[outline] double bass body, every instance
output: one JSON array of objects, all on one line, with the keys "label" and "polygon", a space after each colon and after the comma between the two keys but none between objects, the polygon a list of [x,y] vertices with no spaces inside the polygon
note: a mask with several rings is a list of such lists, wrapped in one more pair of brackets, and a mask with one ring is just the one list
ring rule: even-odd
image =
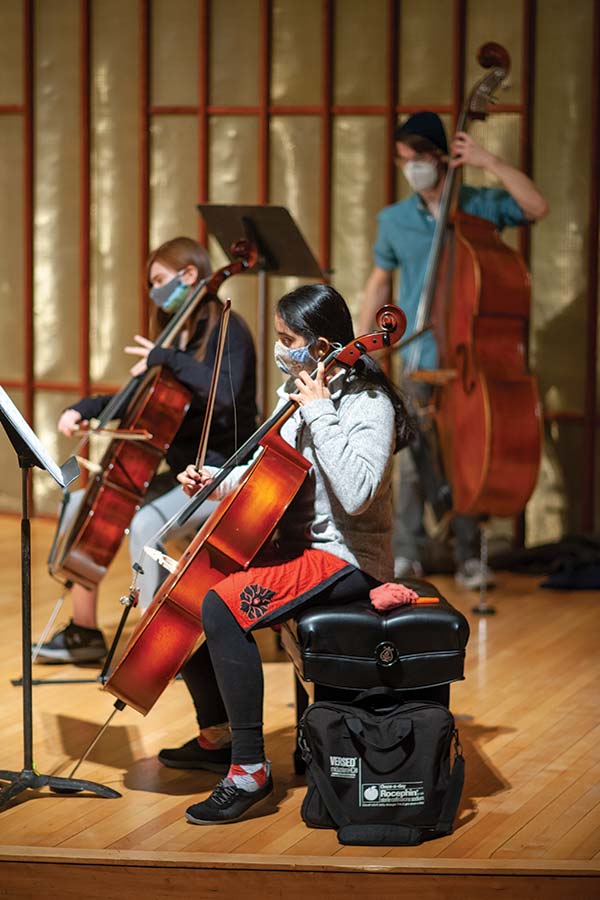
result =
[{"label": "double bass body", "polygon": [[[439,213],[417,314],[417,335],[432,326],[438,348],[440,372],[418,371],[418,346],[408,351],[405,372],[411,377],[434,384],[435,422],[443,470],[452,494],[452,514],[469,516],[513,516],[522,512],[534,488],[539,467],[541,444],[541,416],[536,381],[528,371],[526,354],[530,300],[530,277],[522,257],[502,241],[493,222],[457,210],[457,167],[448,168],[439,204]],[[485,120],[491,98],[510,70],[510,57],[503,47],[490,41],[479,49],[478,62],[489,71],[473,88],[458,118],[457,133],[464,132],[470,119]]]},{"label": "double bass body", "polygon": [[501,240],[493,224],[459,211],[455,215],[448,235],[434,302],[434,318],[437,322],[442,368],[453,373],[448,382],[436,391],[436,418],[444,467],[453,490],[453,509],[460,514],[512,516],[522,511],[533,490],[538,473],[541,444],[541,422],[539,398],[535,379],[528,371],[526,354],[530,296],[530,278],[522,257]]}]

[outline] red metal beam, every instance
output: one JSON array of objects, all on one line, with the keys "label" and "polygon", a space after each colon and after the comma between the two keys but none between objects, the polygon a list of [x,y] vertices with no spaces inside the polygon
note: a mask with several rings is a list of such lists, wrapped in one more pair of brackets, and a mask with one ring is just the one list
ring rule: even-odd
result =
[{"label": "red metal beam", "polygon": [[[321,114],[323,109],[322,105],[290,105],[268,104],[268,111],[270,115],[314,115]],[[344,114],[381,115],[388,111],[388,105],[338,105],[330,104],[331,113]],[[255,116],[260,114],[261,106],[251,105],[235,106],[207,105],[206,112],[211,115],[242,115]],[[200,105],[159,105],[151,104],[148,111],[153,115],[187,115],[194,116],[198,114]],[[494,113],[519,113],[523,111],[523,104],[499,104],[494,107]],[[423,109],[423,104],[404,104],[396,103],[395,108],[396,113],[412,113]],[[442,114],[451,114],[454,109],[454,105],[442,104],[428,104],[427,109]],[[12,108],[7,108],[7,112],[13,112]],[[0,108],[0,114],[4,109]]]},{"label": "red metal beam", "polygon": [[[390,105],[340,105],[330,104],[330,114],[341,115],[387,115]],[[320,115],[323,110],[323,106],[307,105],[286,105],[268,104],[265,111],[270,115]],[[207,105],[205,109],[208,115],[259,116],[263,113],[263,106],[231,106]],[[197,116],[202,109],[202,104],[197,105],[150,105],[148,110],[151,115],[182,115]],[[500,104],[494,105],[494,114],[503,113],[524,113],[524,104]],[[394,112],[401,114],[410,114],[423,109],[423,104],[403,104],[395,103]],[[440,104],[428,104],[428,109],[439,114],[452,114],[455,109],[454,105]]]},{"label": "red metal beam", "polygon": [[399,18],[397,0],[388,0],[388,31],[387,54],[387,105],[385,111],[386,118],[385,179],[384,191],[387,205],[393,203],[395,199],[396,179],[396,167],[394,163],[394,142],[393,137],[397,121],[398,89]]},{"label": "red metal beam", "polygon": [[331,115],[350,115],[354,114],[380,116],[387,115],[389,109],[388,105],[347,105],[331,104],[330,109]]},{"label": "red metal beam", "polygon": [[207,112],[211,115],[232,115],[239,116],[241,115],[256,116],[260,114],[260,106],[251,106],[241,105],[235,106],[209,105],[207,108]]},{"label": "red metal beam", "polygon": [[198,115],[199,109],[199,105],[161,105],[149,104],[148,111],[150,115],[187,115],[194,116]]},{"label": "red metal beam", "polygon": [[270,81],[271,59],[271,28],[272,6],[271,0],[262,0],[261,7],[260,39],[261,51],[259,78],[260,101],[259,110],[259,155],[258,190],[259,203],[264,204],[269,203],[269,167],[270,155],[269,122]]},{"label": "red metal beam", "polygon": [[464,95],[465,61],[466,26],[466,0],[455,0],[454,9],[454,20],[453,27],[454,31],[453,74],[452,88],[453,98],[452,108],[453,122],[453,128],[455,127],[462,107]]},{"label": "red metal beam", "polygon": [[[209,0],[200,0],[199,9],[199,60],[198,83],[198,107],[196,111],[198,118],[198,178],[199,202],[207,202],[209,198],[209,120],[208,116],[210,71],[210,17]],[[207,228],[204,219],[200,215],[198,236],[200,244],[207,245]]]},{"label": "red metal beam", "polygon": [[138,315],[140,332],[146,335],[148,324],[148,287],[146,273],[146,262],[149,250],[150,210],[149,186],[150,182],[150,120],[149,115],[150,93],[150,35],[151,25],[150,20],[151,12],[149,0],[140,0],[140,79],[139,90],[140,96],[138,140],[139,144],[139,180],[138,184],[139,196],[139,286]]},{"label": "red metal beam", "polygon": [[23,216],[24,220],[24,267],[23,276],[25,313],[24,336],[25,415],[29,423],[34,424],[34,397],[33,393],[34,363],[33,304],[34,303],[33,280],[34,255],[33,250],[34,232],[34,51],[33,0],[24,0],[23,41],[24,72],[23,76],[24,150],[23,158],[24,202]]},{"label": "red metal beam", "polygon": [[[80,381],[72,382],[53,380],[40,380],[34,379],[32,383],[34,391],[40,391],[72,393],[78,393],[81,389]],[[25,389],[27,383],[22,379],[6,379],[1,382],[4,387],[14,389]]]},{"label": "red metal beam", "polygon": [[[262,0],[260,11],[259,103],[258,126],[258,203],[268,205],[270,193],[269,177],[270,167],[270,119],[269,108],[271,85],[272,4],[271,0]],[[257,405],[263,415],[265,410],[265,388],[267,381],[267,325],[268,289],[265,274],[261,273],[258,278],[257,311]]]},{"label": "red metal beam", "polygon": [[322,111],[322,107],[313,105],[300,106],[280,105],[270,104],[268,108],[269,115],[320,115]]},{"label": "red metal beam", "polygon": [[80,166],[80,239],[79,248],[80,270],[79,304],[80,316],[79,355],[79,390],[82,397],[88,396],[90,392],[90,344],[89,340],[90,324],[90,217],[91,195],[90,152],[90,0],[80,0],[80,139],[79,144]]},{"label": "red metal beam", "polygon": [[[285,105],[269,104],[265,105],[230,105],[226,106],[218,105],[206,105],[207,114],[214,115],[257,116],[266,112],[270,115],[316,115],[322,112],[322,106],[308,105]],[[337,114],[383,115],[388,112],[389,105],[330,105],[330,113]],[[149,112],[154,115],[197,115],[201,104],[197,105],[150,105]],[[514,104],[499,104],[494,111],[507,112],[516,112],[521,111],[521,106]],[[422,109],[422,105],[396,105],[395,109],[400,112],[412,112]],[[451,113],[454,107],[446,105],[432,105],[427,108],[443,113]]]},{"label": "red metal beam", "polygon": [[[24,180],[24,207],[23,211],[24,227],[24,261],[23,284],[25,315],[24,330],[24,367],[25,383],[24,398],[25,418],[35,428],[34,413],[34,284],[33,280],[34,258],[34,45],[33,0],[25,0],[23,24],[24,29],[23,38],[24,74],[23,78],[24,150],[23,176]],[[33,516],[35,512],[32,488],[30,487],[28,501]]]},{"label": "red metal beam", "polygon": [[331,178],[332,160],[332,119],[331,115],[332,99],[334,36],[334,0],[323,0],[322,9],[322,78],[321,101],[321,158],[320,162],[321,176],[320,235],[320,265],[325,272],[331,268],[331,212],[332,190]]},{"label": "red metal beam", "polygon": [[591,126],[590,190],[589,197],[587,281],[586,309],[587,313],[585,383],[584,407],[585,411],[584,436],[584,466],[583,475],[585,487],[582,499],[582,526],[584,531],[593,531],[596,527],[595,503],[596,467],[596,433],[595,422],[598,414],[597,401],[598,326],[598,270],[600,176],[600,3],[596,2],[594,6],[592,74],[592,103],[590,112]]},{"label": "red metal beam", "polygon": [[[523,75],[522,102],[522,114],[520,144],[520,164],[523,171],[531,177],[533,157],[532,146],[535,62],[535,49],[536,0],[525,0],[523,7],[523,30],[522,71]],[[528,227],[521,227],[519,236],[520,252],[528,264],[530,259],[530,231]]]},{"label": "red metal beam", "polygon": [[[532,172],[532,142],[534,86],[535,54],[536,0],[524,0],[523,7],[522,82],[521,101],[522,99],[520,142],[520,165],[522,170],[531,176]],[[527,225],[519,228],[519,249],[527,265],[530,261],[530,229]],[[526,537],[526,523],[525,510],[514,521],[515,533],[515,544],[520,547],[524,546]],[[530,330],[530,323],[528,320],[526,327],[525,339],[526,355],[528,357]]]}]

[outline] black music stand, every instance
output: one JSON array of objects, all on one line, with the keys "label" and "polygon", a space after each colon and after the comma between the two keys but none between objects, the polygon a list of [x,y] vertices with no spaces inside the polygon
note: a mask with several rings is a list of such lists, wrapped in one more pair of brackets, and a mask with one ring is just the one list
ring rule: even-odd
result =
[{"label": "black music stand", "polygon": [[31,539],[29,513],[29,499],[31,487],[31,469],[36,466],[47,471],[61,487],[65,487],[79,475],[79,467],[74,457],[69,458],[61,468],[54,462],[4,390],[0,386],[0,420],[17,454],[22,476],[21,563],[22,626],[24,763],[21,772],[0,770],[0,781],[8,781],[9,785],[0,792],[0,809],[4,808],[12,798],[29,788],[37,789],[46,786],[64,793],[88,791],[106,798],[113,798],[121,796],[117,791],[91,781],[67,778],[41,774],[34,768],[33,760],[31,624]]},{"label": "black music stand", "polygon": [[305,277],[323,280],[325,276],[306,241],[287,208],[279,206],[257,205],[239,205],[202,203],[197,206],[207,225],[208,230],[216,239],[227,256],[231,259],[228,251],[231,244],[243,237],[255,244],[258,250],[258,260],[254,267],[245,274],[258,274],[258,335],[257,397],[260,409],[264,412],[265,370],[264,354],[266,307],[266,275]]}]

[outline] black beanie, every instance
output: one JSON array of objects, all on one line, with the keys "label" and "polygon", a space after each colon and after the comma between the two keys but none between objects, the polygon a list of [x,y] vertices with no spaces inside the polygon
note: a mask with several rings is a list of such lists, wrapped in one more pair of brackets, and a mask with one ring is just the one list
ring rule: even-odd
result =
[{"label": "black beanie", "polygon": [[397,126],[394,133],[395,141],[402,141],[404,137],[411,135],[416,135],[424,138],[428,140],[445,154],[449,153],[446,136],[443,124],[439,116],[435,113],[428,111],[421,111],[412,115],[402,124]]}]

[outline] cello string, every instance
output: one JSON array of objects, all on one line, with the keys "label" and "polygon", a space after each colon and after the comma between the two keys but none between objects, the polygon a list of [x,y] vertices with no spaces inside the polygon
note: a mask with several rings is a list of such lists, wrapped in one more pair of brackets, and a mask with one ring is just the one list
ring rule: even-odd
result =
[{"label": "cello string", "polygon": [[[225,344],[227,350],[228,378],[232,401],[234,441],[234,451],[230,460],[234,460],[238,451],[238,426],[237,407],[232,375],[231,364],[230,332],[228,328],[226,335]],[[188,501],[186,500],[181,508],[180,506],[176,511],[147,542],[147,546],[158,544],[161,540],[165,536],[175,523]],[[144,550],[143,548],[137,560],[138,565],[143,569]],[[134,566],[134,585],[137,581],[138,571]]]},{"label": "cello string", "polygon": [[[147,541],[147,545],[154,545],[160,542],[163,537],[165,537],[187,506],[192,503],[196,495],[193,497],[187,498],[180,508],[171,516],[151,538]],[[230,470],[234,467],[236,454],[238,453],[237,449],[229,460],[227,464],[221,467],[215,472],[214,477],[216,478],[224,472],[226,467]],[[338,378],[346,375],[346,371],[343,367],[330,377],[327,383],[328,387],[334,383]],[[137,563],[143,570],[144,550],[142,550],[138,558]],[[136,585],[139,572],[134,565],[134,574],[133,583]],[[317,368],[311,374],[311,378],[316,376]],[[333,345],[337,350],[337,345]]]},{"label": "cello string", "polygon": [[233,382],[232,376],[231,363],[230,340],[230,332],[228,329],[226,341],[227,354],[228,370],[228,376],[232,405],[234,432],[234,450],[233,457],[236,456],[238,448],[238,429],[237,406]]}]

